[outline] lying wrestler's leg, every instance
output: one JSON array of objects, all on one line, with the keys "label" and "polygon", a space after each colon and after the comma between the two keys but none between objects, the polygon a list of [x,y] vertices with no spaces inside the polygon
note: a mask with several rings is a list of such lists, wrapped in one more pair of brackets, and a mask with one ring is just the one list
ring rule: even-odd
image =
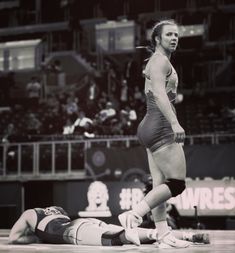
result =
[{"label": "lying wrestler's leg", "polygon": [[203,232],[185,231],[181,231],[173,230],[173,233],[176,238],[188,241],[193,243],[197,243],[208,244],[210,243],[210,237],[208,233]]},{"label": "lying wrestler's leg", "polygon": [[[82,245],[107,246],[114,246],[133,243],[137,244],[139,240],[138,235],[136,232],[136,237],[129,233],[129,231],[124,230],[123,227],[110,224],[107,224],[97,219],[86,219],[86,222],[85,222],[81,225],[75,229],[73,229],[73,237],[76,237],[76,241],[74,244]],[[136,238],[137,236],[138,240]]]},{"label": "lying wrestler's leg", "polygon": [[[137,245],[135,237],[133,241],[133,235],[128,235],[128,231],[123,229],[123,227],[111,224],[107,224],[99,220],[94,223],[93,224],[94,220],[83,224],[78,230],[76,234],[76,244],[80,245],[99,246],[114,246],[133,243]],[[179,231],[172,231],[173,235],[177,238],[193,242],[208,243],[209,239],[208,236],[204,233],[199,234],[191,232],[191,233]],[[158,236],[157,230],[155,229],[138,228],[132,231],[137,231],[138,237],[141,243],[153,243],[157,240]]]},{"label": "lying wrestler's leg", "polygon": [[[194,243],[201,243],[206,244],[210,243],[209,235],[208,233],[200,232],[188,231],[172,230],[172,235],[173,233],[174,237],[180,240],[185,240]],[[158,233],[156,229],[138,228],[136,228],[138,232],[139,238],[141,242],[142,243],[146,243],[150,244],[156,242],[158,239]]]}]

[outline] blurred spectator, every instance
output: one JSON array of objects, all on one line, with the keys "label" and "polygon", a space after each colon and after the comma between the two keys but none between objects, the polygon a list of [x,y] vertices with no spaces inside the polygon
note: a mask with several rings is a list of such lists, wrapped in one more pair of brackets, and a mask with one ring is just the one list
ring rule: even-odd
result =
[{"label": "blurred spectator", "polygon": [[106,107],[99,112],[99,117],[101,121],[101,122],[106,123],[107,123],[116,116],[116,111],[113,107],[113,105],[110,101],[106,103]]},{"label": "blurred spectator", "polygon": [[15,142],[14,141],[14,137],[16,134],[16,132],[15,127],[13,123],[9,123],[3,133],[2,142],[3,143]]},{"label": "blurred spectator", "polygon": [[130,106],[125,106],[125,109],[122,109],[121,112],[124,116],[125,115],[129,122],[130,121],[136,121],[137,119],[137,115],[135,110],[130,108]]},{"label": "blurred spectator", "polygon": [[99,93],[99,88],[96,83],[94,79],[90,79],[88,93],[88,99],[89,101],[93,101],[98,97]]},{"label": "blurred spectator", "polygon": [[104,108],[106,104],[108,101],[108,94],[104,91],[102,91],[98,101],[98,105],[99,109],[100,109]]},{"label": "blurred spectator", "polygon": [[75,127],[71,119],[69,118],[67,118],[65,125],[63,127],[63,133],[64,135],[73,134],[74,132]]},{"label": "blurred spectator", "polygon": [[137,115],[135,110],[130,108],[130,106],[125,106],[125,108],[121,110],[120,115],[120,120],[122,123],[123,134],[132,134],[136,131],[134,131],[135,123],[137,119]]},{"label": "blurred spectator", "polygon": [[84,111],[80,111],[78,117],[74,123],[75,131],[75,132],[79,134],[83,134],[87,131],[92,128],[93,122],[94,121],[87,117],[86,116]]},{"label": "blurred spectator", "polygon": [[41,128],[42,124],[40,120],[38,119],[34,113],[30,113],[27,118],[25,128],[26,126],[26,131],[28,135],[37,135],[41,133]]},{"label": "blurred spectator", "polygon": [[29,105],[32,109],[36,109],[38,107],[40,96],[41,89],[41,85],[38,80],[35,76],[33,76],[28,84],[27,83],[26,89],[28,96],[29,101]]},{"label": "blurred spectator", "polygon": [[123,79],[121,84],[120,97],[120,101],[123,103],[127,103],[128,99],[128,88],[126,79]]},{"label": "blurred spectator", "polygon": [[57,101],[58,100],[60,106],[62,106],[66,104],[66,99],[67,101],[66,94],[64,92],[60,92],[58,95]]},{"label": "blurred spectator", "polygon": [[99,95],[99,91],[100,91],[98,86],[94,79],[92,78],[90,78],[89,81],[89,85],[88,92],[87,96],[86,105],[88,109],[89,110],[93,110],[96,105],[97,107],[96,102]]},{"label": "blurred spectator", "polygon": [[[59,111],[60,107],[61,106],[65,105],[62,103],[62,100],[58,100],[55,95],[51,94],[49,95],[48,96],[48,97],[46,101],[46,106],[48,110],[52,110]],[[64,101],[66,102],[66,97]]]},{"label": "blurred spectator", "polygon": [[72,97],[68,97],[67,100],[67,102],[65,106],[64,107],[65,111],[67,114],[68,115],[75,115],[78,111],[78,107],[77,103]]}]

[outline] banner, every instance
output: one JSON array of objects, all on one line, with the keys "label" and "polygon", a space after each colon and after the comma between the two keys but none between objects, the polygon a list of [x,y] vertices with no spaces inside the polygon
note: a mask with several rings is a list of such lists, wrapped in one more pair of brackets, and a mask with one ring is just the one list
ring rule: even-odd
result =
[{"label": "banner", "polygon": [[235,216],[235,180],[190,180],[186,182],[187,187],[184,192],[176,197],[171,199],[169,202],[175,205],[180,215],[185,216],[193,216],[195,212],[195,208],[197,206],[198,214],[204,216]]},{"label": "banner", "polygon": [[[114,182],[94,181],[92,182],[59,182],[55,183],[54,194],[54,204],[62,206],[69,211],[71,215],[78,215],[81,217],[109,217],[117,215],[125,211],[134,208],[141,201],[144,196],[145,185],[140,182]],[[235,216],[235,180],[197,180],[187,179],[187,188],[182,194],[169,200],[169,203],[174,204],[181,216],[194,216],[195,206],[197,207],[198,214],[201,216]]]}]

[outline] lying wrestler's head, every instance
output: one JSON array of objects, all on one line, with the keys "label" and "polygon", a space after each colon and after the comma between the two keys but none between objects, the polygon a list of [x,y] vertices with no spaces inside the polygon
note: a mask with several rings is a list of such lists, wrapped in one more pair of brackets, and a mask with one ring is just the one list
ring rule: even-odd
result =
[{"label": "lying wrestler's head", "polygon": [[68,214],[62,207],[56,206],[51,206],[44,209],[48,210],[48,212],[56,214],[61,214],[67,216],[68,216]]}]

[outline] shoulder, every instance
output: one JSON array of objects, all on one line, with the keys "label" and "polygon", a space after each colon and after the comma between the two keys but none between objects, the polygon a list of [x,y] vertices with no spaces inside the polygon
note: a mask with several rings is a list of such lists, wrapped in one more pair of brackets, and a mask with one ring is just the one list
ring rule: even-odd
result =
[{"label": "shoulder", "polygon": [[23,215],[21,216],[26,217],[36,214],[36,211],[33,209],[28,209],[21,214]]},{"label": "shoulder", "polygon": [[151,65],[155,64],[153,65],[158,64],[160,68],[160,66],[166,67],[164,66],[170,66],[170,62],[168,58],[164,55],[158,54],[154,55],[153,55],[150,60],[149,62]]},{"label": "shoulder", "polygon": [[31,228],[34,228],[36,224],[37,218],[37,214],[35,210],[33,209],[29,209],[25,211],[24,211],[21,217],[28,223],[28,226],[29,224]]},{"label": "shoulder", "polygon": [[150,70],[154,70],[158,69],[158,70],[163,72],[164,73],[169,73],[170,69],[171,69],[171,65],[169,60],[166,56],[158,54],[157,55],[153,55],[149,62],[149,64]]}]

